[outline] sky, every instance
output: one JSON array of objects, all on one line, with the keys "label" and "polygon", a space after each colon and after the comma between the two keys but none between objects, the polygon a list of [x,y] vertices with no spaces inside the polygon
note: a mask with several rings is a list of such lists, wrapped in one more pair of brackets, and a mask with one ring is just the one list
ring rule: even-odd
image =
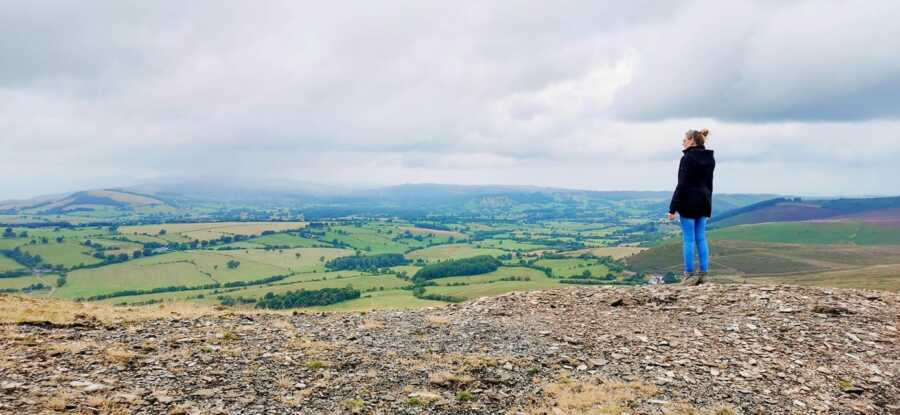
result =
[{"label": "sky", "polygon": [[605,190],[667,190],[674,187],[682,136],[689,129],[709,128],[709,146],[717,155],[716,192],[804,195],[900,195],[900,2],[893,0],[740,1],[419,1],[155,1],[151,2],[4,0],[0,5],[0,199],[172,180],[198,179],[248,183],[295,182],[374,186],[408,183],[510,184]]}]

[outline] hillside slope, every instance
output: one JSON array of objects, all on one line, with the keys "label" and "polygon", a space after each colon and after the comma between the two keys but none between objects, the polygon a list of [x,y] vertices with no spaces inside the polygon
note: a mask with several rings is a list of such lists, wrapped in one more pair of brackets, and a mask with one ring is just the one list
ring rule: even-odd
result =
[{"label": "hillside slope", "polygon": [[805,200],[798,198],[777,198],[746,205],[727,211],[718,211],[712,221],[713,225],[720,227],[776,222],[812,221],[817,220],[852,221],[871,223],[877,225],[889,224],[900,225],[900,197],[880,197],[878,198],[855,198],[816,200]]},{"label": "hillside slope", "polygon": [[12,201],[0,202],[0,212],[7,214],[33,214],[52,215],[82,212],[100,211],[106,209],[114,211],[132,211],[140,208],[167,207],[167,203],[152,196],[118,190],[92,190],[90,191],[82,191],[63,196],[49,196],[20,201]]},{"label": "hillside slope", "polygon": [[274,413],[537,414],[856,413],[887,414],[900,412],[900,296],[889,293],[776,286],[708,285],[699,287],[585,288],[510,294],[457,305],[414,311],[380,311],[361,314],[288,314],[234,313],[178,314],[162,309],[160,318],[114,319],[94,306],[0,297],[0,317],[4,322],[0,344],[5,351],[0,361],[0,413],[53,411],[149,413]]}]

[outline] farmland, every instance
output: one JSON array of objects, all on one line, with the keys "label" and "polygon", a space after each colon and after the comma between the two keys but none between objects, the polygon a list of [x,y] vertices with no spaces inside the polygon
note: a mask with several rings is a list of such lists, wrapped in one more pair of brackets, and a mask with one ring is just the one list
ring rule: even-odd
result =
[{"label": "farmland", "polygon": [[173,238],[167,235],[178,235],[173,239],[166,239],[175,242],[183,242],[187,240],[200,240],[200,241],[217,239],[227,236],[233,236],[237,235],[246,236],[260,235],[267,231],[276,232],[306,227],[304,222],[223,222],[221,223],[197,223],[127,226],[119,228],[119,233],[126,235],[134,235],[153,236]]},{"label": "farmland", "polygon": [[450,244],[446,245],[440,245],[413,251],[406,254],[406,257],[413,260],[420,259],[428,261],[437,261],[449,259],[457,259],[482,255],[501,255],[505,253],[504,250],[491,248],[478,248],[469,244]]},{"label": "farmland", "polygon": [[[601,210],[595,221],[578,221],[573,210],[563,220],[516,221],[508,215],[532,214],[527,210],[497,208],[510,201],[491,197],[476,208],[504,218],[410,220],[398,217],[349,217],[307,221],[288,211],[274,211],[266,214],[295,220],[236,220],[159,223],[85,224],[81,222],[17,225],[11,221],[0,238],[0,291],[129,305],[176,301],[250,308],[264,296],[330,289],[358,291],[358,295],[342,297],[341,303],[312,307],[318,310],[357,310],[435,305],[516,291],[585,284],[641,284],[646,273],[679,272],[681,258],[676,225],[660,223],[647,206],[655,206],[655,199],[630,200],[611,210]],[[879,266],[900,264],[900,250],[892,244],[897,236],[874,224],[841,220],[828,222],[777,223],[721,228],[712,231],[713,273],[740,278],[786,277],[801,283],[836,283],[890,288],[889,272]],[[78,196],[60,205],[81,207],[100,198],[108,202],[96,215],[122,203],[134,204],[133,209],[156,209],[164,207],[152,200],[107,193]],[[415,276],[425,267],[451,269],[457,265],[445,261],[474,261],[479,257],[494,265],[488,268],[474,267],[463,273],[432,273],[428,278]],[[846,273],[858,269],[872,276],[868,284]],[[381,254],[394,255],[388,263],[373,260]],[[325,264],[347,256],[340,268]],[[528,202],[547,200],[528,196]],[[196,212],[216,212],[204,207]]]},{"label": "farmland", "polygon": [[[568,248],[598,249],[596,237],[613,232],[609,227],[563,222],[543,226],[480,223],[425,227],[401,220],[352,220],[319,222],[247,222],[189,223],[53,228],[48,227],[12,228],[7,238],[0,238],[0,249],[16,249],[40,258],[40,266],[50,267],[62,277],[46,275],[41,279],[27,274],[28,267],[2,255],[2,268],[19,273],[5,280],[1,288],[18,291],[42,282],[41,295],[120,304],[141,304],[165,301],[181,301],[216,304],[234,301],[239,306],[271,293],[351,287],[362,292],[360,298],[321,309],[364,309],[394,307],[413,307],[443,303],[443,298],[463,299],[517,290],[535,290],[559,285],[559,278],[594,276],[605,278],[611,271],[587,251],[564,251]],[[434,284],[414,293],[411,278],[423,265],[485,255],[502,259],[506,265],[487,274],[435,279]],[[389,254],[400,254],[412,263],[386,269],[328,271],[324,265],[332,259],[355,255]],[[542,253],[565,253],[553,259],[542,259]],[[590,248],[577,240],[593,240]]]}]

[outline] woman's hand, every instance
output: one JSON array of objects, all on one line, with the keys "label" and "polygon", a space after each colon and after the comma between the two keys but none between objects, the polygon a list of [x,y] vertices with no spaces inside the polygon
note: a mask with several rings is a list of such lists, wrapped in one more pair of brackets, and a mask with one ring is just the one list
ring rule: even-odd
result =
[{"label": "woman's hand", "polygon": [[669,221],[674,221],[676,218],[676,214],[672,213],[668,213],[667,217]]}]

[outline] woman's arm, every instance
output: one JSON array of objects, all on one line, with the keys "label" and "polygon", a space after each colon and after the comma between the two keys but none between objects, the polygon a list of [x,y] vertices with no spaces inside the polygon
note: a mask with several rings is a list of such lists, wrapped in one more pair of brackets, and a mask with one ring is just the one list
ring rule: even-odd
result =
[{"label": "woman's arm", "polygon": [[671,202],[670,201],[669,214],[671,215],[675,214],[679,209],[681,201],[681,195],[684,184],[686,180],[687,174],[686,162],[684,157],[682,157],[679,166],[678,179],[678,183],[674,192]]}]

